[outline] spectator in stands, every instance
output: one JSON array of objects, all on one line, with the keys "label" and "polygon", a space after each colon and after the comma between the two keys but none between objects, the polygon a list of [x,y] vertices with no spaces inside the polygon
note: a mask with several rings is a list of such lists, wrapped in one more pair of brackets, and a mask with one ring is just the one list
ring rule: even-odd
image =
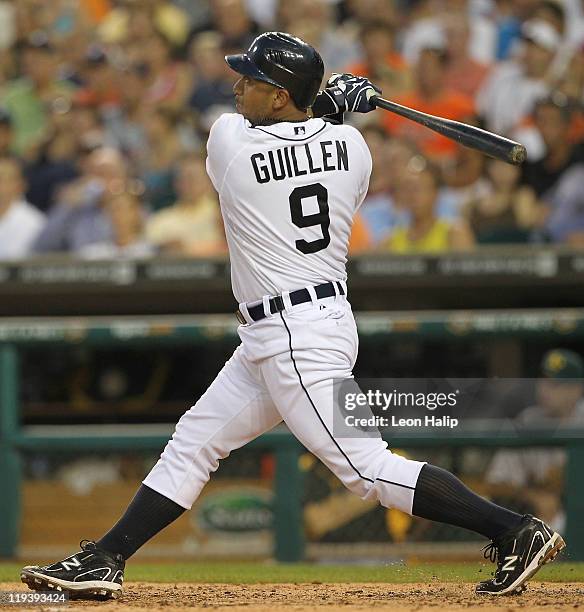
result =
[{"label": "spectator in stands", "polygon": [[19,164],[14,158],[4,157],[0,159],[0,260],[15,259],[27,256],[30,252],[32,244],[42,229],[45,222],[45,216],[24,199],[25,186]]},{"label": "spectator in stands", "polygon": [[558,181],[555,187],[546,195],[545,199],[549,212],[544,224],[544,232],[543,237],[556,242],[566,243],[579,248],[584,247],[584,163],[579,163],[569,168]]},{"label": "spectator in stands", "polygon": [[554,77],[551,71],[552,63],[561,43],[561,39],[558,33],[549,23],[539,20],[531,20],[522,26],[522,50],[517,58],[500,64],[493,69],[477,96],[478,111],[485,121],[487,128],[498,133],[507,134],[530,115],[537,100],[547,95],[549,91],[549,83]]},{"label": "spectator in stands", "polygon": [[445,74],[446,87],[474,99],[489,70],[489,65],[477,61],[471,57],[469,40],[471,31],[468,17],[465,13],[454,13],[445,15],[443,22],[447,59]]},{"label": "spectator in stands", "polygon": [[60,187],[73,180],[79,175],[78,162],[81,155],[81,144],[84,133],[83,127],[76,117],[76,111],[72,111],[57,120],[52,119],[45,139],[39,144],[36,156],[25,165],[25,174],[28,184],[27,199],[40,210],[46,213],[51,209],[55,202],[56,194]]},{"label": "spectator in stands", "polygon": [[224,46],[226,50],[236,50],[247,49],[253,40],[260,32],[258,25],[252,20],[247,10],[243,0],[210,0],[213,17],[213,22],[214,28],[218,31],[222,38]]},{"label": "spectator in stands", "polygon": [[[276,26],[278,8],[281,3],[280,0],[246,0],[245,5],[247,11],[252,21],[258,24],[262,31],[279,30]],[[183,2],[189,0],[182,0]]]},{"label": "spectator in stands", "polygon": [[573,142],[572,132],[573,122],[573,114],[570,104],[558,92],[538,103],[534,112],[535,123],[546,148],[545,156],[537,162],[528,162],[523,169],[522,182],[526,187],[525,191],[534,206],[540,210],[538,228],[535,236],[540,239],[558,242],[567,242],[580,248],[584,243],[584,191],[581,187],[584,183],[584,146]]},{"label": "spectator in stands", "polygon": [[396,3],[388,2],[385,0],[347,0],[346,5],[346,9],[351,16],[351,20],[358,24],[377,22],[382,24],[391,29],[395,29],[399,25],[401,17],[398,12]]},{"label": "spectator in stands", "polygon": [[469,200],[465,207],[465,214],[478,243],[484,244],[491,243],[523,243],[529,240],[534,226],[538,223],[541,213],[533,199],[519,184],[520,171],[518,167],[496,160],[490,160],[487,167],[489,182],[488,192],[481,197]]},{"label": "spectator in stands", "polygon": [[[420,54],[415,69],[415,89],[407,94],[397,97],[397,102],[424,112],[459,121],[470,121],[474,115],[474,102],[468,97],[445,86],[447,55],[444,48],[425,48]],[[456,155],[457,145],[452,141],[418,124],[392,113],[384,113],[383,124],[391,135],[407,139],[414,143],[424,155],[437,163],[446,163]]]},{"label": "spectator in stands", "polygon": [[57,118],[62,128],[66,126],[71,128],[75,131],[79,145],[86,149],[96,149],[105,146],[106,138],[106,132],[103,119],[103,115],[97,107],[91,104],[81,103],[74,100],[70,110],[70,116],[65,113],[58,114]]},{"label": "spectator in stands", "polygon": [[532,189],[536,198],[541,199],[555,187],[567,170],[576,164],[584,163],[584,145],[574,143],[571,133],[573,114],[572,107],[568,100],[561,93],[557,92],[541,100],[536,105],[534,112],[534,120],[535,126],[542,138],[545,148],[545,154],[543,158],[537,161],[527,161],[522,167],[521,183]]},{"label": "spectator in stands", "polygon": [[150,105],[177,111],[183,108],[187,101],[192,88],[192,81],[191,70],[183,63],[176,60],[174,56],[175,50],[172,44],[162,32],[156,30],[149,40],[145,50],[145,62],[148,68],[150,82],[145,95],[145,102]]},{"label": "spectator in stands", "polygon": [[76,87],[80,87],[84,84],[83,73],[86,67],[88,44],[92,47],[94,38],[94,32],[82,26],[80,22],[71,20],[65,15],[64,23],[68,22],[68,27],[65,31],[60,30],[58,33],[53,32],[51,36],[55,44],[56,54],[58,57],[58,73],[61,78],[69,82]]},{"label": "spectator in stands", "polygon": [[121,150],[134,164],[143,155],[146,148],[146,138],[144,122],[144,100],[148,83],[148,66],[143,63],[131,63],[121,74],[123,85],[121,89],[121,101],[119,106],[105,108],[103,114],[105,133],[105,139],[108,146]]},{"label": "spectator in stands", "polygon": [[408,63],[415,64],[421,51],[428,46],[441,46],[445,45],[444,34],[444,18],[456,14],[461,14],[467,17],[470,30],[467,53],[474,61],[484,64],[491,64],[495,59],[497,36],[496,27],[492,19],[482,14],[485,10],[475,2],[464,0],[445,0],[439,3],[432,0],[420,0],[410,5],[405,23],[401,23],[400,39],[403,55]]},{"label": "spectator in stands", "polygon": [[4,52],[14,44],[17,35],[16,18],[16,7],[10,2],[4,1],[0,3],[0,51]]},{"label": "spectator in stands", "polygon": [[146,236],[151,243],[157,245],[163,253],[170,253],[196,257],[213,256],[227,252],[221,220],[218,200],[207,176],[203,160],[199,156],[191,155],[183,158],[179,163],[174,186],[179,198],[174,205],[158,212],[151,217],[146,226]]},{"label": "spectator in stands", "polygon": [[14,150],[18,155],[34,156],[35,148],[45,137],[50,109],[56,105],[67,105],[72,93],[71,85],[57,78],[57,60],[54,47],[44,32],[35,32],[25,44],[22,51],[23,78],[10,82],[0,95],[1,101],[11,115],[14,128]]},{"label": "spectator in stands", "polygon": [[521,24],[528,18],[528,14],[532,9],[530,0],[526,2],[522,3],[515,0],[497,0],[493,6],[493,13],[492,18],[495,24],[497,33],[496,40],[496,49],[495,54],[496,60],[501,61],[509,59],[515,46],[520,39],[521,35]]},{"label": "spectator in stands", "polygon": [[364,76],[368,78],[382,89],[384,96],[391,99],[411,89],[412,80],[410,71],[404,59],[395,49],[395,33],[384,24],[377,22],[362,24],[360,32],[360,39],[364,54],[363,60],[347,65],[344,71],[357,75]]},{"label": "spectator in stands", "polygon": [[14,132],[12,119],[10,113],[5,109],[0,107],[0,157],[6,157],[11,155],[13,151],[13,146]]},{"label": "spectator in stands", "polygon": [[390,140],[384,130],[376,124],[370,124],[362,127],[362,133],[370,150],[372,158],[372,171],[367,194],[359,210],[360,215],[371,241],[371,246],[375,246],[381,243],[397,225],[405,223],[407,219],[407,213],[402,209],[396,207],[393,191],[399,177],[414,154],[412,147],[406,143],[397,139]]},{"label": "spectator in stands", "polygon": [[109,218],[104,209],[107,193],[121,193],[126,189],[128,182],[128,175],[125,161],[121,154],[115,149],[102,148],[90,153],[82,168],[82,175],[75,181],[66,186],[61,192],[59,202],[49,213],[47,224],[35,242],[33,249],[38,252],[62,251],[77,252],[90,244],[108,242],[113,240],[113,229]]},{"label": "spectator in stands", "polygon": [[[548,90],[551,83],[580,101],[584,87],[584,51],[574,45],[583,39],[578,30],[582,12],[573,2],[563,5],[566,17],[552,0],[496,0],[489,23],[480,0],[422,0],[406,6],[383,0],[296,0],[291,2],[254,0],[209,0],[199,4],[186,0],[110,1],[86,3],[79,18],[71,19],[67,2],[41,3],[36,2],[10,2],[12,17],[3,26],[9,31],[0,58],[0,80],[14,76],[13,81],[1,83],[0,103],[5,100],[9,115],[0,115],[0,158],[10,153],[24,156],[28,201],[44,211],[62,211],[64,202],[74,201],[66,210],[92,210],[100,220],[88,234],[98,235],[108,224],[102,215],[105,204],[86,207],[95,186],[84,169],[89,151],[104,145],[115,147],[146,184],[145,203],[155,210],[175,202],[174,177],[185,151],[195,151],[216,114],[233,105],[232,75],[223,61],[224,48],[245,49],[258,31],[258,22],[266,29],[276,17],[279,26],[303,34],[320,48],[329,70],[345,68],[378,80],[388,98],[407,88],[397,100],[426,111],[464,121],[473,120],[472,100],[494,52],[494,28],[499,27],[500,57],[509,53],[520,32],[526,48],[522,54],[498,66],[483,80],[477,98],[491,129],[522,127],[537,95]],[[581,154],[563,111],[546,102],[536,109],[534,121],[547,152],[541,161],[525,165],[521,183],[532,187],[532,199],[527,206],[515,194],[529,192],[510,185],[511,178],[490,164],[488,178],[484,177],[483,157],[408,121],[386,113],[375,114],[392,136],[389,141],[373,128],[363,128],[373,154],[372,185],[353,227],[352,254],[383,242],[397,226],[409,223],[410,213],[398,189],[405,166],[418,149],[440,165],[442,185],[433,211],[440,222],[458,221],[459,203],[472,195],[472,222],[482,243],[496,224],[513,220],[518,240],[529,227],[518,222],[525,208],[534,212],[542,237],[577,244],[584,239],[580,219],[582,168]],[[564,75],[558,56],[568,38],[575,50]],[[72,249],[80,235],[74,230],[57,248]],[[180,61],[191,32],[190,65]]]},{"label": "spectator in stands", "polygon": [[566,3],[555,0],[539,0],[534,10],[531,19],[542,21],[551,25],[558,34],[561,40],[560,45],[554,59],[550,72],[553,76],[551,83],[552,88],[559,87],[560,83],[565,77],[565,73],[571,58],[575,51],[584,40],[584,34],[580,32],[580,40],[573,38],[572,33],[568,31],[566,20],[566,10],[563,5],[568,4],[570,0]]},{"label": "spectator in stands", "polygon": [[79,249],[77,254],[85,258],[100,259],[123,257],[138,258],[152,256],[155,252],[155,248],[145,240],[143,235],[144,213],[139,198],[133,194],[126,191],[120,193],[109,193],[105,195],[103,209],[112,229],[112,234],[109,240],[87,244]]},{"label": "spectator in stands", "polygon": [[565,11],[561,3],[554,0],[539,0],[530,19],[545,21],[550,24],[556,31],[564,41],[564,37],[566,30],[565,15]]},{"label": "spectator in stands", "polygon": [[451,15],[464,15],[469,31],[467,52],[470,58],[482,65],[491,66],[497,59],[496,55],[497,49],[497,28],[493,14],[493,6],[478,3],[474,0],[445,0],[445,7],[440,10],[440,20]]},{"label": "spectator in stands", "polygon": [[[564,471],[566,464],[566,453],[564,449],[550,447],[515,450],[500,450],[494,456],[487,472],[488,487],[486,493],[500,503],[513,504],[524,512],[530,512],[539,516],[554,528],[562,531],[565,527],[565,514],[561,504],[564,491]],[[553,432],[559,427],[584,428],[584,363],[580,355],[570,350],[556,349],[546,353],[542,361],[542,377],[536,384],[536,404],[522,411],[516,418],[516,425],[522,429],[538,428]]]},{"label": "spectator in stands", "polygon": [[[461,146],[456,149],[455,155],[445,164],[441,167],[443,186],[440,192],[441,196],[441,202],[439,207],[440,215],[450,218],[456,218],[461,216],[465,202],[471,199],[480,198],[489,193],[488,182],[485,176],[485,155],[476,150]],[[472,124],[477,124],[473,120]]]},{"label": "spectator in stands", "polygon": [[[584,39],[581,44],[574,48],[571,55],[567,60],[564,72],[558,84],[557,88],[570,99],[575,100],[580,100],[584,91]],[[584,21],[582,30],[584,33]],[[582,117],[582,110],[579,115]]]},{"label": "spectator in stands", "polygon": [[[404,139],[390,138],[385,147],[385,165],[383,176],[388,185],[393,222],[391,230],[408,224],[410,220],[410,213],[405,203],[404,195],[400,188],[402,178],[411,172],[412,164],[415,167],[420,165],[421,156],[419,150],[410,142]],[[437,168],[441,171],[440,188],[437,195],[435,211],[439,218],[449,220],[458,220],[461,216],[459,200],[462,196],[453,195],[453,189],[444,181],[445,169],[451,166],[446,166],[442,168]]]},{"label": "spectator in stands", "polygon": [[226,64],[220,36],[214,32],[203,32],[194,39],[190,49],[192,62],[196,68],[196,75],[194,81],[194,86],[189,99],[189,104],[199,115],[203,127],[208,131],[215,120],[221,112],[233,112],[234,106],[233,86],[234,82],[233,73]]},{"label": "spectator in stands", "polygon": [[347,28],[336,23],[335,5],[328,0],[296,0],[292,2],[280,2],[278,7],[279,13],[279,23],[278,28],[301,38],[317,48],[324,62],[327,73],[340,72],[345,71],[346,66],[356,61],[360,55],[359,45],[354,32],[354,28]]},{"label": "spectator in stands", "polygon": [[410,160],[409,167],[399,181],[396,198],[410,214],[409,223],[394,230],[384,245],[384,249],[394,253],[439,253],[454,250],[470,250],[474,245],[474,237],[465,220],[449,221],[437,218],[436,209],[440,184],[440,175],[437,169],[433,167],[425,160],[419,156]]},{"label": "spectator in stands", "polygon": [[146,198],[149,208],[153,211],[169,206],[173,203],[176,197],[173,184],[174,166],[185,151],[178,132],[179,118],[176,112],[166,108],[157,107],[150,112],[145,112],[142,119],[146,138],[146,146],[139,163],[139,174],[146,188]]},{"label": "spectator in stands", "polygon": [[581,2],[570,0],[561,3],[561,7],[564,13],[565,37],[567,43],[575,49],[580,48],[584,41],[584,7]]},{"label": "spectator in stands", "polygon": [[54,205],[59,189],[79,176],[81,159],[91,151],[105,145],[106,137],[100,113],[95,106],[73,100],[72,105],[54,109],[49,118],[45,137],[38,145],[36,155],[24,166],[28,185],[27,199],[43,212],[48,212]]},{"label": "spectator in stands", "polygon": [[96,45],[90,45],[85,54],[82,76],[82,85],[75,93],[75,100],[80,104],[94,107],[103,110],[112,107],[117,107],[121,102],[121,94],[119,88],[118,75],[111,65],[106,54],[102,48]]},{"label": "spectator in stands", "polygon": [[[112,3],[105,2],[105,14],[99,17],[99,38],[107,44],[117,45],[122,44],[131,46],[132,52],[148,45],[157,30],[175,47],[179,47],[185,44],[191,25],[188,13],[175,2],[171,0],[149,0],[140,2],[125,1]],[[206,3],[194,3],[190,0],[185,0],[181,3],[185,9],[195,10]]]}]

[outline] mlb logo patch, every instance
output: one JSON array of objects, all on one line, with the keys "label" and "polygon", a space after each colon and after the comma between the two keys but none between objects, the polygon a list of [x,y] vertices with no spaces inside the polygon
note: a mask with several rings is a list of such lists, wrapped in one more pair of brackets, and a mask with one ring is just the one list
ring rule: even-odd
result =
[{"label": "mlb logo patch", "polygon": [[305,134],[305,127],[303,126],[297,126],[299,127],[295,127],[294,130],[295,135],[298,135]]}]

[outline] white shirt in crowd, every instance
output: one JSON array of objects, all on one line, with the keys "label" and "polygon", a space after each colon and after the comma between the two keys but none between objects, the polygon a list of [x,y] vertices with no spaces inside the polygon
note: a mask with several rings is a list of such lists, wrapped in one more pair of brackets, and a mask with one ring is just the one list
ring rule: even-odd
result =
[{"label": "white shirt in crowd", "polygon": [[12,260],[26,257],[30,252],[32,244],[45,224],[45,215],[25,200],[18,200],[13,202],[6,212],[0,216],[0,260]]},{"label": "white shirt in crowd", "polygon": [[500,64],[494,69],[483,85],[477,96],[477,107],[480,115],[485,118],[488,129],[501,134],[506,134],[519,125],[521,121],[531,113],[536,101],[548,95],[550,89],[543,79],[539,80],[527,77],[524,73],[523,69],[516,61],[507,61]]}]

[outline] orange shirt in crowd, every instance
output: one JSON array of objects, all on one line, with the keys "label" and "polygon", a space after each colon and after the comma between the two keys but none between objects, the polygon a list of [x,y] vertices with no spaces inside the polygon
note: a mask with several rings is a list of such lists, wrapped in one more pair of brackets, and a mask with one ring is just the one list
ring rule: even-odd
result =
[{"label": "orange shirt in crowd", "polygon": [[490,69],[490,66],[477,62],[470,58],[464,59],[450,63],[446,69],[444,82],[447,89],[451,89],[473,98],[475,97]]},{"label": "orange shirt in crowd", "polygon": [[411,88],[411,74],[408,66],[402,56],[394,52],[390,52],[378,64],[374,65],[366,61],[358,62],[348,65],[345,69],[346,72],[368,78],[381,88],[385,96],[389,98],[394,98]]},{"label": "orange shirt in crowd", "polygon": [[[356,62],[349,65],[345,68],[345,71],[354,75],[361,76],[368,78],[374,78],[374,72],[368,62],[362,61],[360,62]],[[387,54],[385,58],[385,63],[388,69],[399,72],[407,70],[407,64],[400,54],[393,52]]]},{"label": "orange shirt in crowd", "polygon": [[[393,136],[404,138],[416,144],[420,151],[428,157],[433,158],[448,156],[453,156],[456,152],[457,146],[455,142],[446,138],[419,124],[395,114],[388,112],[382,118],[384,128]],[[426,113],[457,121],[468,121],[475,113],[474,103],[471,98],[461,93],[446,89],[441,96],[430,101],[421,98],[415,91],[395,99],[398,103]]]},{"label": "orange shirt in crowd", "polygon": [[113,84],[106,90],[102,91],[98,91],[88,88],[83,88],[76,91],[73,97],[73,102],[81,106],[89,107],[118,106],[122,103],[121,94],[117,88]]},{"label": "orange shirt in crowd", "polygon": [[354,255],[366,251],[372,247],[372,241],[366,225],[363,219],[358,212],[354,217],[353,225],[348,247],[349,255]]},{"label": "orange shirt in crowd", "polygon": [[110,0],[81,0],[81,8],[93,23],[100,23],[111,10],[112,8]]}]

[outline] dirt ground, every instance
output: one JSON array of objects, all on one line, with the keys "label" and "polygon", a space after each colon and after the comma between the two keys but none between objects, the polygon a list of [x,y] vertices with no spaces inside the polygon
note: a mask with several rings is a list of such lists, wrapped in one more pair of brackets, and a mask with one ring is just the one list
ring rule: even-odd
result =
[{"label": "dirt ground", "polygon": [[[500,598],[480,598],[473,594],[473,585],[446,583],[392,584],[267,584],[263,585],[135,583],[126,584],[124,595],[120,600],[105,602],[71,602],[59,609],[69,611],[99,607],[100,612],[135,612],[148,609],[159,609],[165,612],[210,610],[225,612],[240,612],[282,610],[300,610],[307,612],[339,609],[345,612],[371,610],[423,611],[476,610],[480,607],[491,612],[547,611],[584,609],[584,583],[532,583],[523,595]],[[2,590],[27,590],[24,585],[3,583]],[[48,607],[42,608],[37,605],[35,609],[54,610],[59,608]]]}]

